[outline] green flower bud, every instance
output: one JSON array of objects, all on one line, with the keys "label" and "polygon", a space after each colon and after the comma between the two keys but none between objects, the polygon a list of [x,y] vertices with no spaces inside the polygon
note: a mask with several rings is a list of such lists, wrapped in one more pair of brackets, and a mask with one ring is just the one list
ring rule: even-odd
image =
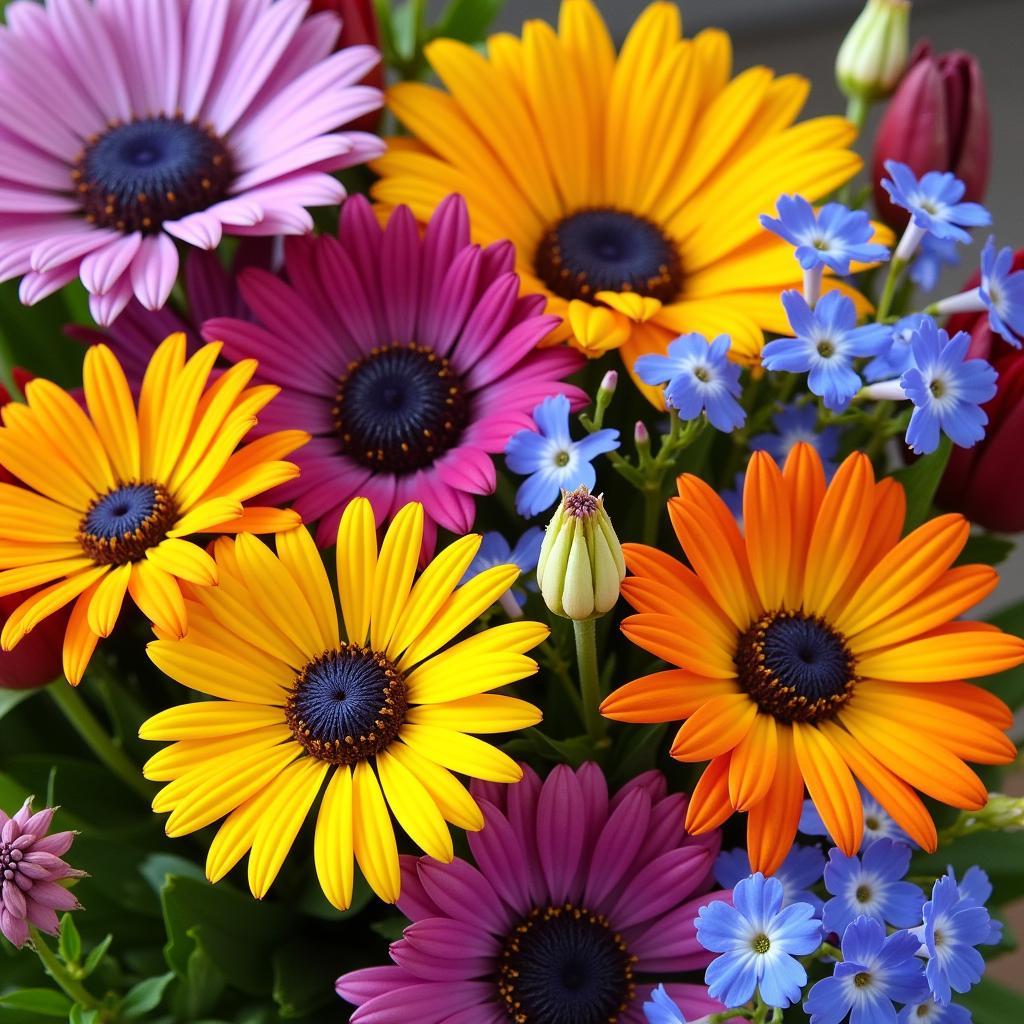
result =
[{"label": "green flower bud", "polygon": [[909,36],[910,0],[869,0],[849,31],[839,50],[836,63],[836,75],[839,88],[849,98],[870,103],[889,96],[895,89],[907,67],[909,55]]},{"label": "green flower bud", "polygon": [[612,609],[618,598],[621,582],[625,575],[625,565],[620,544],[603,504],[602,496],[593,496],[586,486],[571,492],[563,491],[561,502],[547,528],[539,557],[537,573],[542,596],[549,609],[560,616],[579,621],[598,617]]},{"label": "green flower bud", "polygon": [[955,822],[943,832],[941,838],[943,842],[949,842],[955,839],[978,832],[1005,832],[1024,830],[1024,797],[1015,797],[997,793],[991,793],[986,805],[978,811],[962,811]]}]

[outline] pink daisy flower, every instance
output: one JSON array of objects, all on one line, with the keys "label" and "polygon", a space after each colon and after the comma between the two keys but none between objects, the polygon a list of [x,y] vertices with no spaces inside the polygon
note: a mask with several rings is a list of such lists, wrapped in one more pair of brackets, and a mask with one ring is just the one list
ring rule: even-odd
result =
[{"label": "pink daisy flower", "polygon": [[380,58],[374,47],[356,46],[332,53],[341,23],[329,12],[304,19],[308,0],[47,0],[46,4],[15,2],[6,7],[6,27],[0,27],[0,281],[22,276],[20,299],[30,305],[79,276],[90,294],[91,315],[102,325],[113,321],[134,295],[148,310],[163,307],[176,280],[179,262],[175,239],[206,249],[215,249],[223,235],[297,235],[313,229],[307,206],[334,205],[345,191],[330,172],[381,154],[384,143],[370,134],[335,130],[383,103],[380,90],[356,84]]},{"label": "pink daisy flower", "polygon": [[56,935],[59,929],[56,912],[79,909],[78,899],[58,882],[63,879],[82,876],[83,872],[71,867],[61,858],[72,845],[75,833],[68,831],[47,835],[55,812],[51,807],[32,814],[31,796],[12,818],[0,809],[0,932],[16,947],[21,947],[29,939],[29,927],[33,926],[46,933]]},{"label": "pink daisy flower", "polygon": [[[643,1005],[662,976],[704,969],[713,958],[697,941],[694,921],[701,905],[731,896],[728,891],[709,892],[721,833],[689,837],[683,830],[687,797],[668,793],[664,776],[653,770],[637,777],[610,798],[603,772],[592,762],[574,771],[566,765],[556,766],[544,782],[528,767],[518,784],[474,783],[473,792],[486,820],[482,831],[467,833],[476,866],[457,858],[448,865],[427,857],[402,857],[402,887],[398,907],[412,922],[390,951],[394,964],[349,972],[337,980],[338,995],[357,1006],[351,1024],[441,1024],[507,1024],[511,1020],[581,1024],[643,1024]],[[723,1010],[702,984],[675,983],[665,987],[689,1021]]]},{"label": "pink daisy flower", "polygon": [[381,525],[410,500],[421,502],[425,508],[424,553],[433,551],[438,526],[460,535],[470,530],[475,516],[474,496],[493,492],[496,480],[492,455],[502,452],[510,436],[532,425],[531,412],[544,397],[564,393],[576,409],[587,403],[586,393],[562,380],[582,365],[582,357],[567,348],[535,348],[559,321],[543,314],[543,297],[520,296],[511,243],[501,242],[484,249],[472,244],[465,202],[457,195],[441,202],[422,237],[408,208],[398,207],[382,228],[367,200],[357,195],[343,205],[339,237],[291,239],[286,244],[285,268],[289,284],[267,272],[251,269],[240,274],[240,291],[257,322],[218,317],[203,324],[204,338],[221,340],[228,359],[257,358],[261,378],[283,389],[261,418],[261,429],[306,429],[314,438],[297,456],[302,476],[274,493],[278,501],[291,501],[307,523],[319,520],[317,539],[322,546],[333,544],[342,512],[354,495],[367,496]]}]

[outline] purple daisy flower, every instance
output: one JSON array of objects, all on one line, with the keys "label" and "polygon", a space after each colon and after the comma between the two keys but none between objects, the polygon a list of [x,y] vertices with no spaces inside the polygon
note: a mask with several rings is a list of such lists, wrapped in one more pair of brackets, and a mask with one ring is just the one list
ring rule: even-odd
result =
[{"label": "purple daisy flower", "polygon": [[585,361],[566,347],[536,349],[537,344],[559,322],[543,314],[543,296],[520,296],[511,243],[472,246],[465,202],[455,195],[440,203],[422,238],[410,210],[399,206],[382,228],[367,200],[357,195],[343,205],[339,237],[292,239],[286,243],[287,284],[270,273],[249,269],[240,275],[241,291],[257,322],[217,317],[203,325],[204,338],[222,341],[227,359],[257,358],[260,378],[283,389],[261,416],[260,429],[298,428],[314,435],[301,456],[302,477],[275,492],[278,501],[291,501],[307,523],[319,520],[318,544],[333,544],[342,510],[356,494],[369,498],[379,525],[409,501],[420,501],[425,509],[424,552],[433,551],[438,525],[459,535],[471,530],[475,514],[474,496],[492,493],[497,478],[491,456],[501,452],[513,434],[532,425],[531,411],[545,397],[563,393],[576,409],[587,403],[586,393],[561,381]]},{"label": "purple daisy flower", "polygon": [[80,905],[74,895],[58,882],[63,879],[82,876],[83,872],[71,867],[60,858],[71,847],[75,833],[68,831],[47,835],[55,812],[51,807],[32,814],[31,796],[12,818],[0,809],[0,932],[16,947],[22,947],[28,939],[30,925],[48,934],[57,934],[59,926],[56,912],[78,909]]},{"label": "purple daisy flower", "polygon": [[216,248],[223,234],[268,235],[308,233],[314,225],[306,207],[337,204],[345,190],[329,172],[381,155],[385,144],[373,135],[336,130],[382,104],[381,91],[357,84],[380,59],[374,47],[356,46],[333,53],[341,22],[329,12],[306,19],[307,0],[225,0],[221,2],[48,0],[47,4],[12,4],[0,35],[0,281],[21,276],[21,300],[30,305],[79,276],[89,293],[91,314],[100,324],[111,324],[133,295],[149,310],[163,307],[176,280],[179,262],[175,239],[206,249]]},{"label": "purple daisy flower", "polygon": [[[402,892],[398,905],[412,923],[391,949],[392,965],[350,972],[337,981],[338,994],[357,1006],[352,1023],[500,1024],[509,1020],[511,1005],[528,1020],[641,1024],[659,976],[704,969],[713,957],[697,942],[695,920],[701,906],[730,897],[727,891],[710,892],[712,864],[721,839],[717,831],[693,838],[683,832],[686,796],[668,793],[665,779],[658,771],[641,774],[610,798],[604,776],[595,764],[586,764],[576,771],[560,764],[543,783],[530,768],[513,787],[487,783],[473,786],[487,824],[468,838],[476,866],[459,859],[447,865],[428,858],[402,857]],[[667,984],[664,989],[689,1021],[723,1010],[700,984]]]}]

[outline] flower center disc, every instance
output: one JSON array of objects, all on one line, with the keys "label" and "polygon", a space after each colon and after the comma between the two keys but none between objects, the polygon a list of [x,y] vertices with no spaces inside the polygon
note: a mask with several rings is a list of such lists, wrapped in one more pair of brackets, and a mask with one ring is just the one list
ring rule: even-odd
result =
[{"label": "flower center disc", "polygon": [[740,683],[763,711],[784,722],[816,722],[832,717],[849,698],[855,680],[853,658],[842,636],[820,618],[797,612],[777,611],[764,614],[741,638],[735,657]]},{"label": "flower center disc", "polygon": [[92,504],[81,521],[78,538],[84,552],[98,565],[120,565],[141,560],[149,549],[163,541],[177,519],[177,509],[171,496],[163,486],[153,483],[133,483],[122,485],[100,497]]},{"label": "flower center disc", "polygon": [[536,274],[554,294],[566,299],[591,299],[600,291],[631,292],[669,302],[678,297],[682,282],[682,271],[678,251],[657,226],[644,218],[613,209],[595,208],[580,211],[565,218],[547,232],[538,245],[533,260]]},{"label": "flower center disc", "polygon": [[405,683],[400,672],[383,654],[355,644],[346,644],[336,650],[326,652],[309,663],[296,680],[285,708],[286,720],[295,738],[312,757],[337,765],[352,765],[372,757],[390,745],[397,736],[407,708]]},{"label": "flower center disc", "polygon": [[470,418],[470,402],[464,385],[447,360],[426,347],[410,344],[376,348],[366,357],[352,364],[340,381],[333,411],[336,429],[346,454],[369,468],[402,474],[428,466],[457,444]]},{"label": "flower center disc", "polygon": [[207,208],[224,198],[233,175],[232,162],[224,142],[209,128],[175,118],[162,116],[111,124],[106,131],[91,138],[77,160],[72,176],[88,220],[96,225],[124,232],[156,233],[165,221],[177,220]]},{"label": "flower center disc", "polygon": [[632,1000],[634,992],[633,971],[634,957],[630,955],[620,935],[612,931],[606,919],[582,907],[567,905],[536,909],[509,934],[499,959],[498,990],[509,1018],[517,1024],[606,1024],[617,1021]]}]

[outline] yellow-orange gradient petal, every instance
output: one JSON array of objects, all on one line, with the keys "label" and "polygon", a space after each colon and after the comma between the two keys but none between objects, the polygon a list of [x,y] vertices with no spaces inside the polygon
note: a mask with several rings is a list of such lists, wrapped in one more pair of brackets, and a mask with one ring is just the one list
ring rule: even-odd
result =
[{"label": "yellow-orange gradient petal", "polygon": [[794,746],[797,762],[811,798],[819,812],[834,842],[848,856],[853,856],[859,848],[863,837],[863,809],[860,795],[849,769],[832,744],[816,726],[798,722],[792,725]]},{"label": "yellow-orange gradient petal", "polygon": [[801,441],[792,450],[786,460],[783,470],[783,477],[790,491],[790,507],[793,518],[791,555],[785,599],[787,607],[799,607],[802,601],[808,551],[814,527],[826,488],[825,476],[821,460],[814,448]]},{"label": "yellow-orange gradient petal", "polygon": [[752,871],[760,871],[769,875],[776,871],[789,852],[796,834],[804,800],[804,785],[794,750],[792,729],[780,726],[777,730],[778,746],[773,784],[763,799],[753,806],[748,814],[747,829],[747,842]]},{"label": "yellow-orange gradient petal", "polygon": [[707,701],[721,695],[738,692],[736,682],[732,680],[712,679],[680,669],[671,669],[642,677],[624,685],[607,696],[601,706],[601,713],[612,720],[637,723],[653,723],[679,721],[686,718]]},{"label": "yellow-orange gradient petal", "polygon": [[677,616],[648,613],[642,613],[625,618],[621,626],[622,632],[640,647],[678,667],[685,668],[702,675],[722,679],[735,678],[736,667],[731,657],[720,649],[701,640],[698,631],[691,633],[682,630],[681,621]]},{"label": "yellow-orange gradient petal", "polygon": [[745,693],[731,693],[712,698],[695,711],[679,730],[670,752],[673,757],[682,761],[698,761],[710,759],[733,750],[744,738],[751,727],[757,714],[757,706]]},{"label": "yellow-orange gradient petal", "polygon": [[774,460],[766,452],[758,451],[753,454],[748,467],[743,496],[743,515],[746,538],[746,549],[754,582],[764,608],[773,609],[781,607],[787,587],[792,545],[791,514],[789,495],[782,474]]},{"label": "yellow-orange gradient petal", "polygon": [[782,729],[771,715],[758,713],[745,737],[733,750],[730,767],[729,782],[730,800],[736,810],[746,811],[763,799],[772,785],[776,769],[778,752],[778,732]]},{"label": "yellow-orange gradient petal", "polygon": [[729,798],[728,782],[731,754],[724,754],[711,760],[694,788],[687,810],[685,829],[690,834],[699,835],[718,827],[732,815],[733,808]]}]

